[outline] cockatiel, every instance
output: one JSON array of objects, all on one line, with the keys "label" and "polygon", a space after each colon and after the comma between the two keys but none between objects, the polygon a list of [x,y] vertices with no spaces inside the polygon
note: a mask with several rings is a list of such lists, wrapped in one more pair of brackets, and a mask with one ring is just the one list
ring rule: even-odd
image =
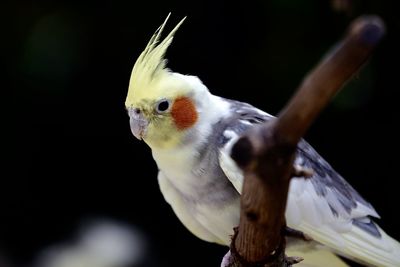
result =
[{"label": "cockatiel", "polygon": [[[176,73],[166,68],[165,54],[183,20],[160,42],[160,37],[169,16],[164,23],[159,27],[134,65],[131,76],[125,105],[130,118],[130,128],[135,137],[146,142],[151,149],[153,157],[159,169],[158,180],[162,194],[182,223],[196,236],[206,241],[229,246],[233,228],[239,225],[240,205],[240,197],[243,180],[243,174],[230,157],[230,149],[242,133],[254,126],[274,117],[246,103],[230,100],[213,95],[198,77]],[[299,247],[289,242],[288,249],[294,249],[299,253],[304,253],[305,266],[347,266],[329,251],[368,265],[377,266],[400,266],[400,244],[385,233],[370,217],[380,218],[374,208],[355,191],[305,140],[299,142],[295,164],[314,170],[313,176],[308,179],[293,179],[290,184],[286,213],[286,219],[289,227],[303,232],[312,238],[315,242],[301,243]]]}]

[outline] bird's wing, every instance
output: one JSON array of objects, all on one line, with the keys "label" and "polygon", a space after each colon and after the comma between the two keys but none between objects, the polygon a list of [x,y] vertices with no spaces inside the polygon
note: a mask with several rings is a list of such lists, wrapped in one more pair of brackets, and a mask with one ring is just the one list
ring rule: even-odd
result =
[{"label": "bird's wing", "polygon": [[[340,232],[345,232],[351,229],[353,224],[368,232],[372,235],[379,236],[379,233],[377,229],[367,216],[379,217],[374,208],[357,193],[350,184],[349,184],[306,142],[303,139],[298,145],[297,156],[295,162],[296,165],[312,169],[314,173],[312,177],[308,179],[293,179],[290,184],[288,205],[287,208],[287,218],[290,224],[298,225],[306,218],[308,222],[316,226],[328,224],[336,230]],[[301,211],[301,214],[295,211]]]},{"label": "bird's wing", "polygon": [[[290,185],[286,213],[286,217],[288,226],[304,232],[317,241],[335,250],[336,252],[359,261],[370,262],[380,266],[400,266],[400,245],[388,236],[371,220],[370,216],[380,218],[373,207],[366,201],[303,139],[299,144],[295,164],[313,169],[314,173],[312,177],[307,179],[297,178],[292,180]],[[232,102],[231,109],[234,114],[223,135],[226,140],[220,150],[220,165],[228,178],[240,194],[242,192],[243,174],[230,157],[231,147],[243,132],[255,125],[273,117],[247,104],[239,102]]]},{"label": "bird's wing", "polygon": [[230,116],[223,119],[223,121],[218,123],[223,130],[224,131],[216,133],[222,135],[218,142],[218,147],[220,147],[219,154],[219,160],[220,166],[237,191],[241,194],[242,190],[243,177],[242,173],[230,156],[230,152],[233,145],[243,133],[255,125],[259,124],[274,118],[273,116],[250,105],[242,102],[224,99],[230,103]]},{"label": "bird's wing", "polygon": [[300,141],[295,164],[313,169],[314,175],[309,179],[291,179],[286,214],[287,222],[289,226],[304,232],[317,241],[333,249],[338,253],[362,263],[371,264],[378,266],[400,266],[400,244],[385,233],[370,217],[380,218],[373,207],[366,201],[305,141]]}]

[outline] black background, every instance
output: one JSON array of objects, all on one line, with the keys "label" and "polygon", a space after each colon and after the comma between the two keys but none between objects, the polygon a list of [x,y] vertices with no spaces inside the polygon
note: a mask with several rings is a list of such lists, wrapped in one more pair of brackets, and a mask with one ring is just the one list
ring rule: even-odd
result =
[{"label": "black background", "polygon": [[[16,1],[3,3],[1,55],[5,63],[3,91],[11,97],[2,98],[3,141],[2,150],[4,157],[0,186],[0,256],[9,260],[11,266],[28,266],[42,249],[52,244],[70,238],[82,221],[99,217],[111,218],[139,227],[149,239],[151,249],[145,266],[218,266],[227,248],[206,243],[194,237],[182,226],[159,192],[156,178],[157,170],[148,147],[131,135],[124,105],[132,65],[152,34],[168,13],[172,12],[167,31],[184,16],[188,16],[167,53],[170,68],[179,73],[198,75],[214,94],[250,103],[272,114],[277,114],[292,94],[305,75],[343,34],[350,21],[361,14],[379,14],[386,20],[387,35],[370,60],[321,115],[306,135],[306,139],[367,199],[372,203],[382,218],[378,223],[396,239],[400,239],[400,219],[398,215],[399,143],[398,70],[400,39],[400,21],[389,1],[275,1],[234,2],[229,1],[89,1],[78,3],[67,1]],[[348,3],[350,7],[344,10],[335,8],[334,2]]]}]

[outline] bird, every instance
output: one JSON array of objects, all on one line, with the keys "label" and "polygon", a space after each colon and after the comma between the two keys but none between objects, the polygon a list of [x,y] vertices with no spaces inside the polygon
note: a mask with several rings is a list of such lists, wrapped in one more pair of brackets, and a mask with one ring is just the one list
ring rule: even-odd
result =
[{"label": "bird", "polygon": [[[214,95],[210,91],[197,76],[180,74],[167,68],[166,51],[171,44],[177,31],[185,20],[184,18],[162,39],[161,35],[171,14],[153,34],[143,52],[138,56],[131,73],[125,105],[129,118],[130,130],[137,139],[142,140],[148,145],[159,170],[157,178],[161,193],[178,218],[192,234],[205,241],[229,246],[234,228],[238,226],[240,214],[240,199],[243,181],[243,173],[230,156],[231,149],[236,141],[250,129],[275,117],[247,103]],[[314,170],[312,176],[307,179],[292,179],[290,183],[287,204],[285,214],[287,226],[303,233],[313,240],[309,242],[297,241],[288,242],[287,251],[304,255],[304,266],[348,266],[338,256],[369,266],[400,266],[400,244],[379,227],[373,218],[380,218],[373,206],[368,202],[326,161],[317,153],[309,143],[302,139],[298,144],[294,164],[301,167]]]}]

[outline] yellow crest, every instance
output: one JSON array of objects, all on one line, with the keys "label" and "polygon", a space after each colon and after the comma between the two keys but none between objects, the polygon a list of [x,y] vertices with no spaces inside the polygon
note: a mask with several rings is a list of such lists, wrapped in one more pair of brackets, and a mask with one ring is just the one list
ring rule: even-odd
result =
[{"label": "yellow crest", "polygon": [[160,76],[169,72],[166,68],[166,60],[164,57],[167,49],[171,44],[175,33],[187,17],[182,19],[168,35],[159,44],[160,37],[165,26],[169,18],[171,13],[169,13],[163,24],[155,32],[144,50],[137,59],[131,74],[128,93],[125,103],[126,107],[132,106],[134,101],[134,96],[138,94],[145,94],[146,87],[154,80],[160,78]]}]

